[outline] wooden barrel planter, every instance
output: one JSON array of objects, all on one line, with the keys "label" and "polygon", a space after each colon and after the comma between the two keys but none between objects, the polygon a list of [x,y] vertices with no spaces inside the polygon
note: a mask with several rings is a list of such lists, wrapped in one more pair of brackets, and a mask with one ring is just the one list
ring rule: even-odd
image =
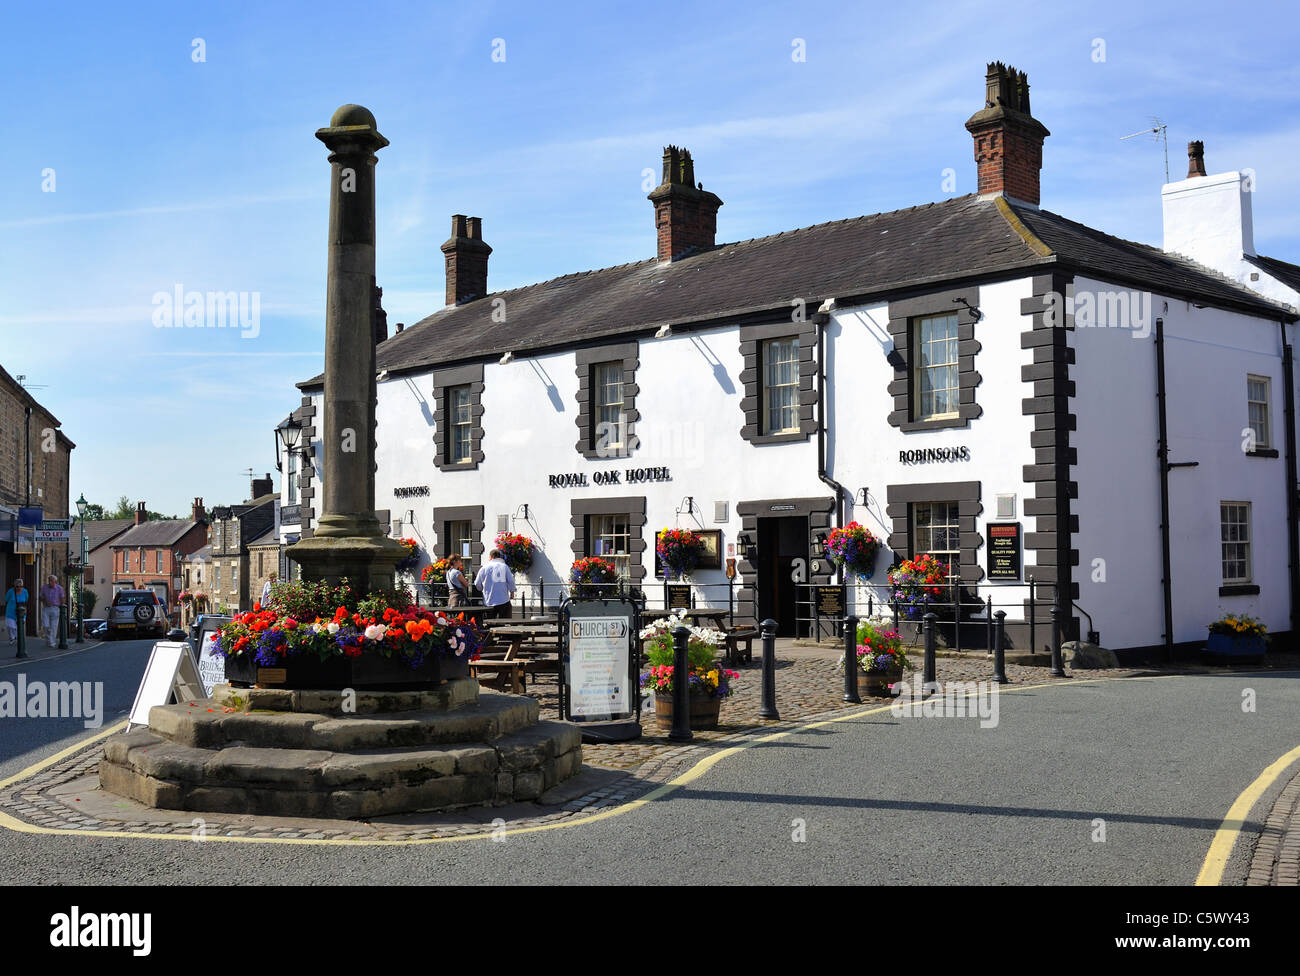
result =
[{"label": "wooden barrel planter", "polygon": [[[692,730],[709,730],[716,729],[719,723],[719,718],[721,699],[702,695],[690,695],[689,699],[690,703],[690,726]],[[673,722],[673,703],[671,695],[662,696],[655,693],[655,712],[657,728],[667,731],[671,730]]]},{"label": "wooden barrel planter", "polygon": [[891,697],[891,685],[902,680],[903,675],[901,667],[885,671],[858,672],[858,687],[859,695],[865,695],[875,697]]},{"label": "wooden barrel planter", "polygon": [[334,657],[325,660],[309,655],[287,658],[278,665],[267,667],[257,665],[250,654],[226,658],[226,680],[236,687],[262,686],[267,688],[337,690],[348,688],[360,690],[417,690],[432,687],[451,679],[467,677],[469,673],[469,656],[428,656],[418,668],[412,668],[405,661],[374,654],[364,654],[358,658]]}]

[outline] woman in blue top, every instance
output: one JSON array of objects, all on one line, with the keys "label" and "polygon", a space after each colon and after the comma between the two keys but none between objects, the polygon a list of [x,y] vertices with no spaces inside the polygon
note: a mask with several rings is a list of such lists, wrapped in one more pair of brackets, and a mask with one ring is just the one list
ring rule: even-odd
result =
[{"label": "woman in blue top", "polygon": [[27,604],[29,595],[25,588],[24,581],[20,578],[14,581],[13,586],[5,593],[5,620],[9,644],[13,644],[16,640],[17,634],[17,604]]}]

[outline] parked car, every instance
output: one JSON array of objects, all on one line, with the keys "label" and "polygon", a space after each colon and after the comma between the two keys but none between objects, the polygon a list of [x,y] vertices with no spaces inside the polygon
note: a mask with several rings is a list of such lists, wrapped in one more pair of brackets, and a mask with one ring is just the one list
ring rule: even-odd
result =
[{"label": "parked car", "polygon": [[100,619],[95,625],[93,629],[88,626],[85,635],[87,639],[108,640],[108,625],[107,620]]},{"label": "parked car", "polygon": [[[84,635],[88,637],[94,633],[100,626],[107,623],[106,618],[99,618],[87,617],[82,620]],[[70,630],[74,629],[75,620],[70,623]]]},{"label": "parked car", "polygon": [[160,638],[164,637],[170,626],[165,606],[154,591],[148,590],[122,590],[115,594],[108,614],[108,639],[142,636],[148,634]]}]

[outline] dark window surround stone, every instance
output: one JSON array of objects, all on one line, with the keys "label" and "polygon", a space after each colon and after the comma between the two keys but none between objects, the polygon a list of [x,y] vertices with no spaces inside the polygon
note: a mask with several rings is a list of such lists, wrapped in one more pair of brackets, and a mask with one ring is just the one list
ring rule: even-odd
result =
[{"label": "dark window surround stone", "polygon": [[[1024,499],[1024,515],[1036,519],[1035,531],[1026,531],[1024,543],[1025,556],[1023,570],[1026,579],[1032,576],[1036,582],[1053,584],[1061,602],[1067,606],[1080,595],[1079,585],[1073,578],[1073,567],[1080,565],[1079,551],[1073,547],[1073,536],[1079,529],[1077,514],[1071,512],[1071,500],[1078,497],[1078,483],[1070,480],[1069,466],[1077,464],[1077,448],[1070,444],[1070,432],[1077,429],[1077,417],[1071,410],[1070,399],[1077,395],[1069,369],[1076,359],[1068,337],[1074,330],[1073,315],[1058,309],[1062,319],[1058,326],[1047,320],[1045,296],[1054,293],[1069,297],[1074,291],[1073,274],[1057,271],[1032,278],[1032,296],[1021,300],[1021,316],[1029,316],[1029,327],[1021,333],[1021,349],[1033,349],[1033,362],[1021,367],[1021,381],[1032,384],[1033,396],[1022,399],[1022,415],[1035,418],[1030,443],[1035,452],[1034,463],[1022,466],[1023,481],[1034,484],[1034,497]],[[1070,611],[1062,617],[1068,640],[1079,636],[1079,619]],[[1040,621],[1050,621],[1046,613],[1051,601],[1040,597],[1037,608],[1025,603],[1025,614],[1035,613]],[[1034,553],[1034,565],[1029,565],[1029,554]]]},{"label": "dark window surround stone", "polygon": [[[475,470],[485,457],[482,448],[482,423],[483,409],[481,398],[484,387],[484,370],[482,362],[433,371],[435,466],[443,472]],[[470,394],[471,428],[470,461],[453,463],[446,459],[450,458],[449,425],[445,422],[448,415],[447,399],[450,388],[468,385]]]},{"label": "dark window surround stone", "polygon": [[1219,586],[1218,595],[1221,597],[1236,596],[1259,595],[1261,591],[1260,585],[1255,584],[1232,584]]},{"label": "dark window surround stone", "polygon": [[[888,330],[895,345],[888,358],[894,369],[894,378],[887,388],[894,401],[894,409],[887,418],[889,423],[904,432],[910,432],[967,427],[969,422],[982,414],[982,409],[976,401],[975,390],[983,378],[975,368],[975,358],[983,346],[975,337],[976,318],[973,309],[979,307],[979,286],[969,286],[946,289],[890,302],[888,308]],[[958,417],[932,420],[915,420],[916,401],[913,362],[916,319],[956,312],[958,319],[958,366],[959,398]]]},{"label": "dark window surround stone", "polygon": [[1273,458],[1278,458],[1280,455],[1278,449],[1272,448],[1258,448],[1250,451],[1244,452],[1248,457]]},{"label": "dark window surround stone", "polygon": [[[639,586],[645,577],[644,556],[647,547],[644,536],[646,521],[646,496],[623,496],[621,497],[581,498],[571,499],[571,520],[574,536],[571,548],[575,560],[589,555],[587,534],[589,516],[627,514],[629,525],[629,557],[630,585]],[[567,580],[568,576],[566,571],[562,577]]]},{"label": "dark window surround stone", "polygon": [[886,491],[886,514],[892,521],[891,533],[886,542],[896,555],[896,565],[900,553],[906,554],[906,558],[913,558],[917,555],[913,550],[912,513],[914,504],[932,502],[956,502],[958,506],[959,538],[959,575],[963,584],[977,583],[985,577],[978,550],[984,545],[983,537],[978,530],[978,519],[983,514],[982,495],[982,483],[977,481],[964,482],[889,484]]},{"label": "dark window surround stone", "polygon": [[291,414],[294,419],[304,423],[300,436],[299,458],[300,462],[299,479],[299,502],[300,508],[299,539],[311,538],[313,530],[311,525],[314,512],[313,502],[316,492],[313,441],[317,433],[314,421],[316,411],[311,395],[301,397],[301,406]]},{"label": "dark window surround stone", "polygon": [[[813,498],[785,498],[738,501],[734,509],[741,519],[741,532],[748,535],[757,546],[758,518],[807,517],[809,522],[808,550],[810,561],[809,583],[821,584],[833,583],[833,562],[822,558],[823,572],[811,573],[812,546],[813,536],[820,531],[829,531],[835,510],[835,499],[831,496]],[[758,568],[750,557],[738,558],[737,572],[746,583],[736,588],[736,618],[752,623],[757,620],[757,600]],[[772,512],[771,506],[794,506],[788,510]]]},{"label": "dark window surround stone", "polygon": [[[575,449],[587,459],[607,457],[625,458],[631,456],[638,445],[637,439],[631,432],[641,417],[635,406],[635,400],[639,390],[635,380],[639,362],[639,342],[633,341],[582,348],[575,351],[575,365],[578,381],[576,422],[579,434]],[[623,387],[623,414],[631,429],[624,432],[625,441],[621,453],[601,455],[597,449],[598,439],[594,415],[594,402],[592,396],[592,382],[594,369],[598,364],[621,362]]]},{"label": "dark window surround stone", "polygon": [[[446,534],[446,523],[454,521],[469,521],[471,525],[471,559],[475,567],[481,567],[483,563],[482,557],[485,550],[483,542],[483,533],[485,526],[485,508],[481,506],[458,506],[434,508],[432,512],[433,530],[435,541],[435,553],[444,548],[448,540],[444,538]],[[449,556],[451,552],[441,552],[442,557]],[[469,580],[471,587],[474,580]]]},{"label": "dark window surround stone", "polygon": [[[783,321],[763,325],[743,326],[739,329],[740,349],[743,365],[739,378],[745,389],[740,404],[745,420],[740,432],[744,439],[756,445],[805,441],[818,430],[813,411],[819,396],[816,385],[817,366],[814,353],[817,342],[816,324],[811,321]],[[776,434],[763,434],[762,346],[770,339],[797,338],[799,345],[799,431]]]}]

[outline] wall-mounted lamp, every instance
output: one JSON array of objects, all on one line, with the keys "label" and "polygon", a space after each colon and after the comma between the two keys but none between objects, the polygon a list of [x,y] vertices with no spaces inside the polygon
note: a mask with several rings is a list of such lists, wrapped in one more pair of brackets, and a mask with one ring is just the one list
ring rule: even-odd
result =
[{"label": "wall-mounted lamp", "polygon": [[743,532],[737,535],[736,543],[738,556],[743,559],[748,559],[755,553],[755,547],[751,535]]},{"label": "wall-mounted lamp", "polygon": [[982,320],[982,313],[978,307],[970,304],[968,300],[962,296],[953,296],[952,300],[956,303],[965,306],[971,313],[974,321],[978,322]]},{"label": "wall-mounted lamp", "polygon": [[823,532],[817,532],[813,538],[812,543],[812,554],[818,558],[824,557],[826,553],[826,547],[827,535]]},{"label": "wall-mounted lamp", "polygon": [[670,324],[665,323],[657,330],[654,336],[657,339],[670,337],[672,334],[672,328]]}]

